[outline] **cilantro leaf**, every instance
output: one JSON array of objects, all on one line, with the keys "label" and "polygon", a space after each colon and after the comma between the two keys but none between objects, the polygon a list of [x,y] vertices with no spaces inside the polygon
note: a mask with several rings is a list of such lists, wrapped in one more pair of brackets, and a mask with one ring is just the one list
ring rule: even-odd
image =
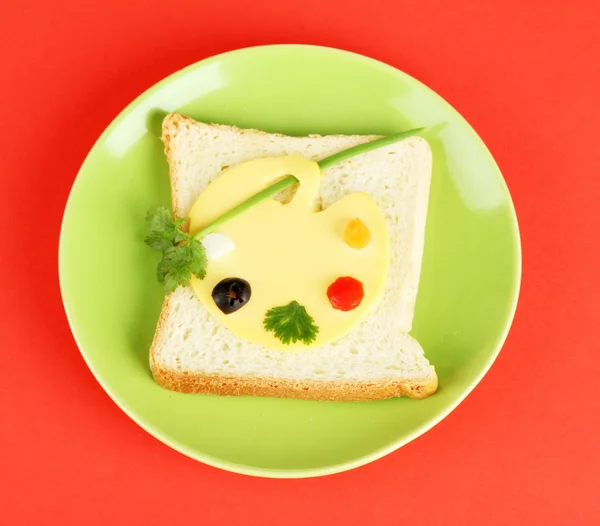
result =
[{"label": "cilantro leaf", "polygon": [[190,270],[196,277],[203,280],[206,274],[206,269],[208,262],[204,245],[200,241],[193,239],[189,244],[191,258],[190,261]]},{"label": "cilantro leaf", "polygon": [[201,280],[206,276],[207,259],[205,249],[202,243],[187,233],[181,230],[182,225],[186,222],[186,218],[181,218],[174,221],[168,209],[163,206],[156,206],[148,211],[146,220],[147,232],[146,243],[155,250],[164,252],[157,269],[157,279],[163,286],[166,293],[172,292],[180,285],[186,286],[194,274]]},{"label": "cilantro leaf", "polygon": [[263,323],[265,330],[272,332],[283,343],[287,345],[293,342],[302,341],[306,346],[314,342],[319,331],[318,327],[314,324],[314,320],[307,312],[304,306],[295,301],[291,301],[288,305],[275,307],[267,311]]},{"label": "cilantro leaf", "polygon": [[185,240],[190,237],[187,233],[180,231],[180,226],[185,222],[185,218],[178,219],[177,221],[173,221],[170,211],[164,206],[160,205],[150,209],[147,214],[146,223],[147,235],[144,242],[153,249],[159,251],[163,251],[175,244]]},{"label": "cilantro leaf", "polygon": [[171,246],[163,252],[163,257],[158,266],[157,271],[157,275],[158,281],[162,283],[166,293],[172,292],[180,285],[186,286],[191,278],[191,274],[190,263],[192,258],[190,246],[179,245],[181,246]]}]

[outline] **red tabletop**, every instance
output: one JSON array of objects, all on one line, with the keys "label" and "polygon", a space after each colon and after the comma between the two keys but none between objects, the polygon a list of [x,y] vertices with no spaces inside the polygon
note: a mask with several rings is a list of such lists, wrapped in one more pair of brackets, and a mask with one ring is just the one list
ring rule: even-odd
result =
[{"label": "red tabletop", "polygon": [[[597,386],[600,360],[600,182],[600,12],[597,2],[543,0],[374,0],[208,1],[108,0],[101,2],[31,0],[27,2],[4,2],[0,9],[2,122],[0,127],[2,251],[0,425],[0,525],[158,525],[183,524],[388,525],[397,524],[570,526],[600,524],[600,398]],[[288,481],[251,478],[207,467],[172,450],[142,430],[110,400],[88,370],[71,336],[61,303],[57,274],[57,248],[62,210],[78,168],[97,137],[122,108],[153,83],[184,66],[222,51],[267,43],[310,43],[349,49],[387,62],[422,80],[449,101],[476,128],[500,164],[514,199],[522,231],[524,266],[522,292],[515,322],[501,356],[483,381],[458,409],[430,432],[382,460],[347,473],[316,479]]]}]

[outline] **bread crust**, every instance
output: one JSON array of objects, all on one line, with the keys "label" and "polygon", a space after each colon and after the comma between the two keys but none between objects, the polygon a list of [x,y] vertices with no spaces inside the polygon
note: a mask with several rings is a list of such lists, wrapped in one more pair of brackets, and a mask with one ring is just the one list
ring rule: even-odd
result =
[{"label": "bread crust", "polygon": [[[157,362],[155,354],[169,311],[170,296],[166,295],[163,304],[150,350],[150,366],[154,380],[161,386],[169,390],[192,394],[207,394],[231,396],[260,396],[314,400],[343,401],[372,401],[401,396],[407,396],[414,399],[426,398],[437,390],[438,378],[434,371],[424,378],[399,380],[389,379],[378,381],[316,380],[297,380],[273,378],[215,375],[186,371],[179,371],[164,367]],[[180,126],[188,127],[195,124],[195,120],[180,114],[168,114],[163,121],[162,137],[169,166],[173,210],[176,217],[179,206],[177,199],[177,171],[174,165],[171,132]],[[251,130],[258,133],[267,133],[257,130]],[[237,129],[232,126],[223,126],[232,129]]]},{"label": "bread crust", "polygon": [[232,396],[262,396],[284,398],[293,398],[310,400],[345,401],[372,401],[401,396],[407,396],[414,399],[426,398],[437,390],[438,380],[435,374],[423,379],[396,381],[398,380],[385,380],[377,382],[369,382],[294,380],[269,378],[225,376],[172,371],[152,363],[151,367],[154,380],[164,388],[174,391],[193,394],[208,394]]}]

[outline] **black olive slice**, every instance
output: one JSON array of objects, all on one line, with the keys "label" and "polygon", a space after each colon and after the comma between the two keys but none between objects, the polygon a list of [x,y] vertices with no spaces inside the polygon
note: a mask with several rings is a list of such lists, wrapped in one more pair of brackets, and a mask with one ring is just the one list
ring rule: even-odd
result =
[{"label": "black olive slice", "polygon": [[226,278],[219,282],[214,288],[212,292],[212,297],[219,309],[225,314],[229,314],[238,310],[247,304],[251,296],[251,288],[248,282],[240,278]]}]

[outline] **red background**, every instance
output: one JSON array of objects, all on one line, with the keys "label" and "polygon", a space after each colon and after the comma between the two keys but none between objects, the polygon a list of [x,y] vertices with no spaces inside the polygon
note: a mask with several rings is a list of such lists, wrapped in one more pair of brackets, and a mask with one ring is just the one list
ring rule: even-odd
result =
[{"label": "red background", "polygon": [[[288,526],[312,524],[589,525],[600,522],[599,397],[596,385],[600,360],[598,348],[599,307],[600,87],[600,12],[596,1],[350,0],[261,1],[231,0],[227,2],[106,0],[98,2],[32,0],[0,6],[2,122],[0,128],[2,245],[0,427],[0,525],[284,524]],[[97,137],[122,108],[153,83],[184,66],[224,50],[269,43],[310,43],[345,48],[383,60],[419,78],[447,99],[477,129],[497,159],[512,192],[521,225],[524,254],[523,286],[516,320],[502,354],[482,383],[452,415],[424,436],[382,460],[350,472],[318,479],[290,481],[249,478],[207,467],[164,446],[127,418],[100,388],[80,357],[63,313],[57,280],[57,247],[62,211],[77,170]]]}]

